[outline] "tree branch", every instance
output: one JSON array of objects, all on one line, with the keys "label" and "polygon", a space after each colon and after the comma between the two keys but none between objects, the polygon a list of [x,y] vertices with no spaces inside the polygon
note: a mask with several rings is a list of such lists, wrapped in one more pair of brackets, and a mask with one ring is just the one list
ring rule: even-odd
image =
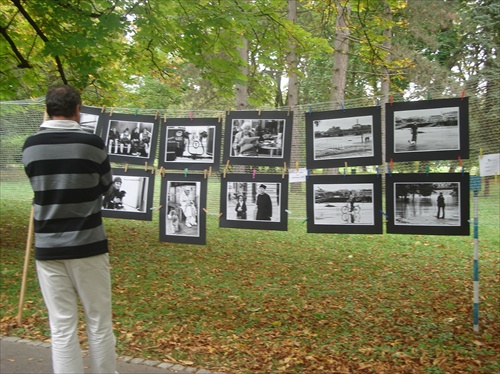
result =
[{"label": "tree branch", "polygon": [[17,66],[17,67],[22,69],[27,68],[32,68],[32,66],[30,65],[28,60],[26,60],[18,49],[15,43],[10,37],[7,32],[7,27],[0,27],[0,33],[7,41],[11,47],[12,50],[20,62]]},{"label": "tree branch", "polygon": [[[38,36],[46,43],[50,42],[47,37],[32,18],[26,10],[22,5],[20,0],[11,0],[12,2],[32,27],[35,31]],[[65,74],[63,66],[59,56],[54,56],[57,66],[59,73],[64,84],[68,84]]]}]

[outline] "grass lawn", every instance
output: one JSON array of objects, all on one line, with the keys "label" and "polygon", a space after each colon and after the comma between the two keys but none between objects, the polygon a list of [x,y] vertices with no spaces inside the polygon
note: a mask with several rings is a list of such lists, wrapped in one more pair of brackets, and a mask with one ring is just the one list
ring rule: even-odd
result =
[{"label": "grass lawn", "polygon": [[[216,215],[207,216],[207,246],[160,243],[158,239],[158,216],[151,222],[111,219],[105,221],[111,247],[112,274],[114,287],[114,315],[119,354],[235,373],[500,373],[500,298],[499,185],[495,184],[489,197],[480,197],[480,333],[473,332],[473,238],[444,236],[308,234],[301,219],[290,220],[288,232],[226,229],[219,228]],[[18,326],[16,320],[26,241],[30,201],[18,199],[21,187],[2,190],[0,227],[1,239],[1,263],[0,334],[46,340],[50,337],[46,312],[38,287],[33,260],[30,265],[23,324]],[[82,344],[86,344],[82,322]]]}]

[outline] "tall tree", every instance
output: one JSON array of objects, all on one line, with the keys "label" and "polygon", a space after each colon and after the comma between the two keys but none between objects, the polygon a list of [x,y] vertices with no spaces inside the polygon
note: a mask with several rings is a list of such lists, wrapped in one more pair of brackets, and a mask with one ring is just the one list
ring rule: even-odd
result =
[{"label": "tall tree", "polygon": [[351,10],[349,2],[343,2],[339,1],[336,5],[337,14],[335,24],[334,54],[333,61],[334,61],[332,78],[331,101],[335,109],[340,108],[340,104],[344,102],[347,77],[348,54],[349,46],[349,34],[350,36],[349,22]]}]

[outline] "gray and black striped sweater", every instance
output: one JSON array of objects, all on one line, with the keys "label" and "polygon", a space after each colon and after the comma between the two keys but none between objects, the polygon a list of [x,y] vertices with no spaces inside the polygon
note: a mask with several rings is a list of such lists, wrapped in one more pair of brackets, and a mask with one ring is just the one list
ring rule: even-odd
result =
[{"label": "gray and black striped sweater", "polygon": [[108,252],[108,243],[102,220],[101,210],[103,194],[110,190],[112,183],[112,175],[109,160],[103,140],[99,136],[83,132],[77,122],[69,121],[50,120],[43,123],[39,132],[27,139],[23,147],[23,163],[34,193],[35,259],[40,260],[53,260],[83,258]]}]

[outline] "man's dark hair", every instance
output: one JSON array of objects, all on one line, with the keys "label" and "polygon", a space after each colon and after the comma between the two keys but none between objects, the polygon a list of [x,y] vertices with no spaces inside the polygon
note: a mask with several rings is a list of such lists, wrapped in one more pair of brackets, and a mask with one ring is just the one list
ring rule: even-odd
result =
[{"label": "man's dark hair", "polygon": [[74,87],[67,85],[60,85],[49,88],[46,96],[46,106],[47,114],[51,117],[56,116],[71,117],[75,114],[77,105],[81,105],[82,102],[80,92]]}]

